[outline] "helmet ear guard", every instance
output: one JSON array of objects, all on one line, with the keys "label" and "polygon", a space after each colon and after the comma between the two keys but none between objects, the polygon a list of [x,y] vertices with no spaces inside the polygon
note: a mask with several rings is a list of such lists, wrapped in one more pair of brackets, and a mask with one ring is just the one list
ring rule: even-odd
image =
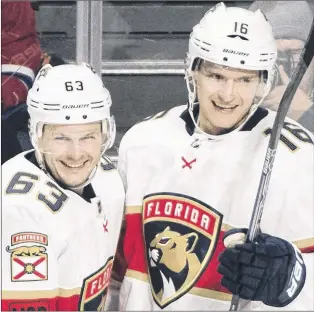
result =
[{"label": "helmet ear guard", "polygon": [[[196,82],[193,76],[194,72],[199,69],[202,61],[202,59],[198,58],[194,58],[192,62],[189,53],[187,53],[187,56],[185,60],[186,68],[185,72],[185,76],[184,78],[187,86],[188,92],[188,99],[189,97],[188,104],[189,108],[191,109],[193,108],[193,104],[197,101],[197,97]],[[189,68],[193,69],[190,71],[187,69]],[[193,62],[193,64],[190,63]]]},{"label": "helmet ear guard", "polygon": [[[103,153],[112,147],[114,143],[116,135],[116,127],[115,120],[113,116],[112,115],[109,119],[103,120],[101,125],[103,134],[105,134],[107,138],[103,145]],[[109,134],[111,135],[108,135]]]}]

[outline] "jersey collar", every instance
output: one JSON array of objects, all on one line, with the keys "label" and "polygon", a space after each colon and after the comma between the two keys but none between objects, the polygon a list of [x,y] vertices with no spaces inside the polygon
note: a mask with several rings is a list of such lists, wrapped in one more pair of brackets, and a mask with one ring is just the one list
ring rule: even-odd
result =
[{"label": "jersey collar", "polygon": [[[239,131],[251,131],[261,120],[265,118],[268,114],[269,113],[267,109],[260,107],[258,107],[254,114],[251,117],[243,126]],[[195,129],[195,125],[190,115],[187,107],[181,114],[180,117],[185,123],[185,127],[188,134],[191,136],[194,134]],[[195,105],[194,104],[193,113],[195,120],[199,119],[198,118],[199,112],[199,104]]]}]

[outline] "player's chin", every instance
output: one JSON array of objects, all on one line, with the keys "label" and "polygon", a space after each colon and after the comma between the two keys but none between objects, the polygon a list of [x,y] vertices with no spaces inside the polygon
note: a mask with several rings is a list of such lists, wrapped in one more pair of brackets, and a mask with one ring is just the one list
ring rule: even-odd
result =
[{"label": "player's chin", "polygon": [[225,129],[232,129],[238,123],[239,117],[240,116],[236,115],[222,116],[218,114],[219,115],[212,115],[211,118],[211,124],[218,128]]},{"label": "player's chin", "polygon": [[65,185],[70,188],[73,188],[78,187],[83,184],[88,180],[89,176],[89,174],[83,174],[85,175],[75,176],[69,176],[63,177],[62,181],[64,185]]}]

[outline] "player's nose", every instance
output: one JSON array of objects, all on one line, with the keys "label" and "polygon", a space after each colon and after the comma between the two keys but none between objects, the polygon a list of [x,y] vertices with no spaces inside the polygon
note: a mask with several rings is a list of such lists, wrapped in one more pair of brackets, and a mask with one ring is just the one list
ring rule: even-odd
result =
[{"label": "player's nose", "polygon": [[72,141],[69,145],[67,151],[67,156],[74,160],[78,160],[84,155],[84,151],[80,143]]},{"label": "player's nose", "polygon": [[225,84],[223,84],[219,90],[219,92],[218,94],[220,98],[221,99],[226,103],[231,102],[235,97],[235,83],[233,79],[228,79]]}]

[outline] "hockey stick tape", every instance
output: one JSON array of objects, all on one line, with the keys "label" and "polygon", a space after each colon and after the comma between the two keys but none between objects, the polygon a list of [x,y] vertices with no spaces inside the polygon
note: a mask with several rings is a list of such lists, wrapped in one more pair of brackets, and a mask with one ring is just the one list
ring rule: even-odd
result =
[{"label": "hockey stick tape", "polygon": [[242,244],[245,242],[246,238],[247,229],[231,229],[233,230],[229,230],[225,235],[223,241],[225,247],[227,248],[231,248],[238,244]]}]

